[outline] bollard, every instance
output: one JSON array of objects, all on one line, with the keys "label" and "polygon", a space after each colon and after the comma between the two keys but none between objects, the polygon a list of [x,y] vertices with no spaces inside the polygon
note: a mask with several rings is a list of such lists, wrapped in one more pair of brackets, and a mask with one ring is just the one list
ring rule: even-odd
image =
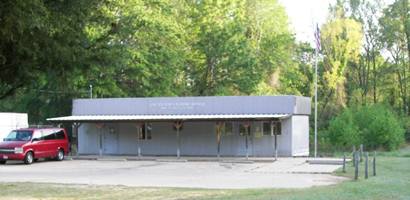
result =
[{"label": "bollard", "polygon": [[352,160],[352,165],[355,166],[355,156],[356,148],[357,147],[353,146]]},{"label": "bollard", "polygon": [[366,152],[365,155],[365,179],[368,179],[368,152]]},{"label": "bollard", "polygon": [[359,159],[360,157],[360,162],[364,161],[363,160],[363,144],[360,144],[360,148],[359,146],[360,150],[360,156]]},{"label": "bollard", "polygon": [[344,152],[343,159],[343,173],[346,173],[346,155]]},{"label": "bollard", "polygon": [[359,160],[358,156],[359,152],[356,151],[355,154],[354,158],[355,162],[355,180],[358,180],[359,167],[358,158]]},{"label": "bollard", "polygon": [[374,151],[373,162],[373,176],[376,176],[376,151]]}]

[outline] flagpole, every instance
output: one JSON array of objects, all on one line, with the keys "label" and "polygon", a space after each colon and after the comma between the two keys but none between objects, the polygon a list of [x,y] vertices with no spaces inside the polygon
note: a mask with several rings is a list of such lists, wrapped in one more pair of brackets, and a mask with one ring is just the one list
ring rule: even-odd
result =
[{"label": "flagpole", "polygon": [[314,91],[314,97],[315,95],[314,104],[314,156],[316,159],[317,155],[317,100],[318,92],[317,94],[318,84],[318,66],[317,68],[318,62],[318,55],[320,48],[320,32],[318,24],[316,24],[315,37],[316,48],[315,51],[315,66]]},{"label": "flagpole", "polygon": [[315,114],[314,119],[314,156],[316,159],[317,155],[317,91],[318,73],[317,65],[318,61],[318,48],[316,48],[315,55],[315,86],[314,91],[315,95],[314,110]]}]

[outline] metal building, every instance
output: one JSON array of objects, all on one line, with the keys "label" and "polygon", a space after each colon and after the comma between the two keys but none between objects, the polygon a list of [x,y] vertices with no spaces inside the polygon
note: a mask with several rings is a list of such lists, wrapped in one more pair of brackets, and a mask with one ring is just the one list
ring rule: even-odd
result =
[{"label": "metal building", "polygon": [[10,132],[10,131],[21,128],[26,128],[29,126],[28,123],[28,117],[27,113],[14,113],[0,112],[0,141],[3,141],[3,138],[7,136]]},{"label": "metal building", "polygon": [[74,129],[73,137],[78,137],[78,154],[83,155],[95,154],[100,155],[177,156],[245,156],[268,157],[277,155],[284,156],[307,156],[309,152],[309,117],[311,109],[310,98],[297,96],[211,96],[209,97],[164,97],[142,98],[119,98],[79,99],[73,100],[72,116],[53,118],[47,120],[55,122],[72,122]]}]

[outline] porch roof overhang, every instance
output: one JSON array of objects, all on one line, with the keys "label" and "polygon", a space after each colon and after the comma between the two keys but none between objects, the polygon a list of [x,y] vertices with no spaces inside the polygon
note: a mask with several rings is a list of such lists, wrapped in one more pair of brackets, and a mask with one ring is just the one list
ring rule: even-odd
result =
[{"label": "porch roof overhang", "polygon": [[268,119],[281,118],[285,118],[290,116],[290,114],[205,114],[187,115],[181,114],[179,115],[77,115],[61,117],[52,118],[48,118],[47,121],[56,122],[89,122],[96,121],[94,122],[101,121],[167,121],[182,120],[186,121],[195,120],[256,120]]}]

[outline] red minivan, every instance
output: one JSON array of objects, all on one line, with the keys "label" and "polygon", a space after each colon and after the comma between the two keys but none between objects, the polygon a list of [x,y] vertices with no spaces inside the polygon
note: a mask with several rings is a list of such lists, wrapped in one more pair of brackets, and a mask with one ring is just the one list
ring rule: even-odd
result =
[{"label": "red minivan", "polygon": [[3,142],[0,142],[0,164],[5,164],[9,160],[22,160],[26,164],[30,164],[40,158],[54,158],[55,160],[62,161],[69,151],[69,143],[66,130],[62,128],[28,128],[26,129],[19,129],[11,131],[8,136],[3,139]]}]

